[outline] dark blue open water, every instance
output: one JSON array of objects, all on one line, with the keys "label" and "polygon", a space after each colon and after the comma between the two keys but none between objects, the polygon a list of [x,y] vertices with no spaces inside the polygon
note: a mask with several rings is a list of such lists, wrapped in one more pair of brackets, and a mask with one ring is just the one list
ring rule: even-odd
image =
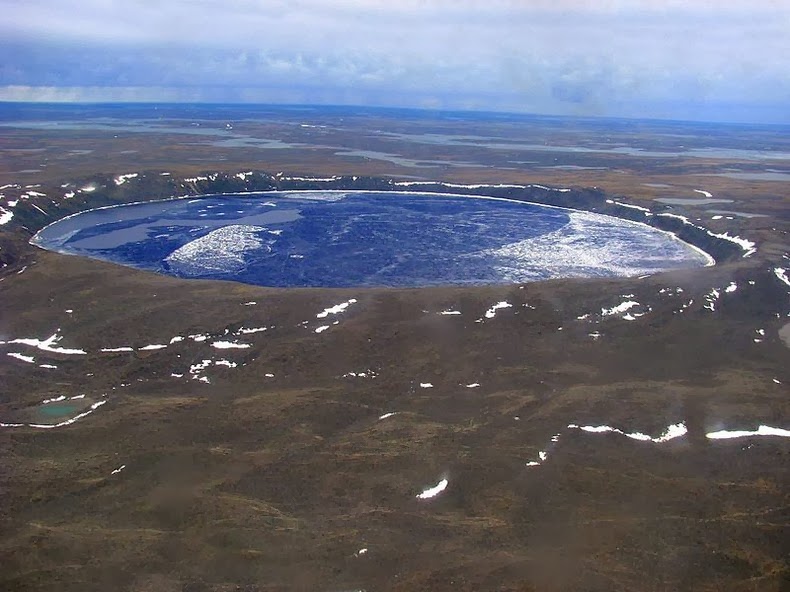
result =
[{"label": "dark blue open water", "polygon": [[212,196],[142,203],[84,212],[47,226],[32,241],[45,249],[104,260],[179,277],[225,279],[273,287],[413,286],[521,282],[555,277],[633,275],[706,264],[705,256],[671,236],[651,228],[607,216],[511,201],[436,194],[314,191]]}]

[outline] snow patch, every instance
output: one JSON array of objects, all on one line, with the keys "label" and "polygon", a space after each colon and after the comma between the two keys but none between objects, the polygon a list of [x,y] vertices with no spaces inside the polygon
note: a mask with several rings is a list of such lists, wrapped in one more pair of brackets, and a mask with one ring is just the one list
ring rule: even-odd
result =
[{"label": "snow patch", "polygon": [[115,186],[119,186],[122,185],[131,179],[138,177],[138,173],[129,173],[120,175],[114,179]]},{"label": "snow patch", "polygon": [[721,430],[707,433],[706,436],[709,439],[728,439],[757,436],[767,436],[790,437],[790,430],[763,425],[760,425],[757,430],[753,431],[739,430],[735,431]]},{"label": "snow patch", "polygon": [[[493,319],[496,315],[498,310],[507,308],[511,308],[513,305],[505,301],[502,301],[495,304],[491,307],[484,313],[484,317],[488,319]],[[475,321],[478,322],[482,322],[482,318]]]},{"label": "snow patch", "polygon": [[217,349],[247,349],[253,347],[249,344],[219,340],[212,343],[211,346]]},{"label": "snow patch", "polygon": [[329,315],[336,315],[341,313],[345,311],[350,305],[355,304],[358,300],[352,298],[347,301],[331,307],[325,309],[321,312],[316,315],[316,318],[325,318]]},{"label": "snow patch", "polygon": [[19,344],[31,346],[46,352],[63,354],[68,355],[86,355],[87,351],[80,349],[75,349],[56,347],[54,346],[62,340],[62,336],[59,335],[60,329],[57,329],[55,333],[48,338],[44,340],[29,338],[16,339],[8,342],[10,344]]},{"label": "snow patch", "polygon": [[585,432],[592,433],[605,433],[610,432],[615,433],[640,441],[648,441],[656,443],[663,443],[686,435],[688,431],[685,423],[681,423],[669,425],[661,435],[655,438],[640,432],[627,433],[617,428],[605,425],[597,426],[579,426],[572,424],[566,426],[570,429],[578,429]]},{"label": "snow patch", "polygon": [[447,487],[449,482],[446,478],[440,481],[433,487],[425,489],[424,491],[416,496],[417,499],[429,499],[435,497],[444,491]]}]

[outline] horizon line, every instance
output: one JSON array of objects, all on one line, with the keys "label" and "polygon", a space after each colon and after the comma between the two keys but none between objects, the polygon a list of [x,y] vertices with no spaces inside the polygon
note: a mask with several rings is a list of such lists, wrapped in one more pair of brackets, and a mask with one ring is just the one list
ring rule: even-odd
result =
[{"label": "horizon line", "polygon": [[456,114],[490,116],[507,116],[517,118],[545,118],[550,119],[640,121],[660,123],[707,124],[743,126],[774,127],[786,128],[790,127],[790,122],[779,122],[689,119],[654,116],[656,117],[616,115],[577,115],[488,109],[375,105],[366,105],[351,103],[276,103],[233,101],[226,102],[210,101],[174,101],[128,100],[106,101],[76,100],[43,101],[29,100],[11,100],[0,98],[0,108],[9,105],[41,106],[50,107],[90,106],[202,106],[288,108],[301,108],[354,109],[386,111],[405,111],[444,114]]}]

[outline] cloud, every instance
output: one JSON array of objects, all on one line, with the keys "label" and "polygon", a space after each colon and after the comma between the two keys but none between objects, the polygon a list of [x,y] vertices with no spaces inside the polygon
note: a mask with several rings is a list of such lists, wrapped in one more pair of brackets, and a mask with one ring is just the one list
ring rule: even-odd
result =
[{"label": "cloud", "polygon": [[696,0],[671,0],[660,3],[644,0],[538,0],[524,1],[410,0],[387,2],[376,0],[235,0],[106,1],[86,0],[78,4],[47,0],[7,0],[0,33],[0,84],[10,88],[35,87],[173,89],[166,96],[304,96],[307,90],[325,97],[340,97],[347,101],[379,101],[396,96],[410,104],[474,105],[560,113],[616,114],[625,105],[698,105],[700,110],[709,103],[777,105],[790,100],[790,6],[783,2],[732,0],[726,3]]}]

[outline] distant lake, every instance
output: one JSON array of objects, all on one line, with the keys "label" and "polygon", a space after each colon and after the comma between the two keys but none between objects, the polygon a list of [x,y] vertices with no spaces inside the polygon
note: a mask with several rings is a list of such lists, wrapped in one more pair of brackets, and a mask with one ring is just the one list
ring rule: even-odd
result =
[{"label": "distant lake", "polygon": [[511,283],[563,277],[595,277],[644,275],[669,269],[702,266],[710,261],[704,254],[671,235],[648,226],[603,215],[501,199],[424,193],[308,191],[222,195],[141,203],[87,211],[61,220],[40,231],[31,242],[45,249],[102,260],[183,278],[221,279],[274,287],[422,286]]}]

